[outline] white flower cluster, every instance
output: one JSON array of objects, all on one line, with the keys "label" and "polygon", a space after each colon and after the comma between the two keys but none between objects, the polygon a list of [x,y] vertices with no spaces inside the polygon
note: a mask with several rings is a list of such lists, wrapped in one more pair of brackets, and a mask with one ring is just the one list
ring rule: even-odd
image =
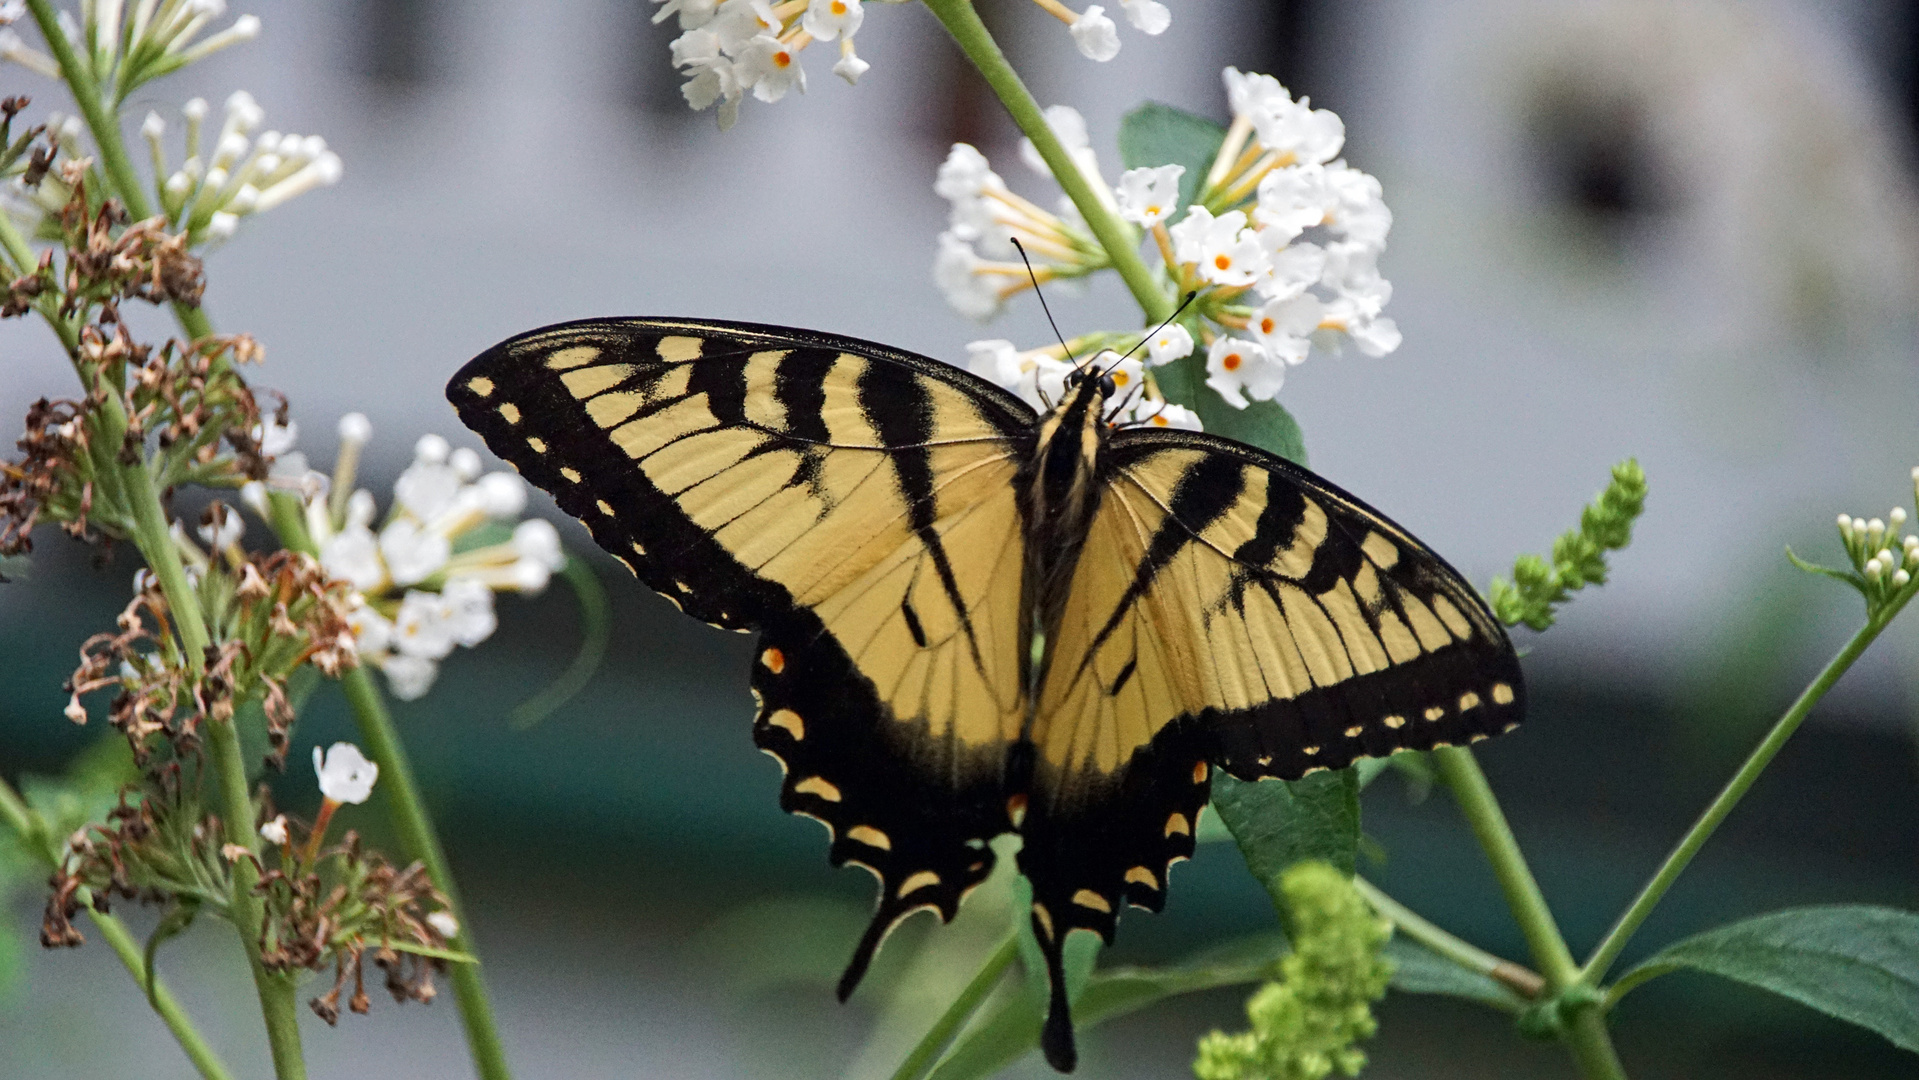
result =
[{"label": "white flower cluster", "polygon": [[[493,592],[539,593],[567,560],[553,525],[537,517],[514,522],[526,508],[525,482],[509,471],[482,474],[479,456],[471,449],[452,449],[440,435],[426,435],[417,442],[414,461],[395,482],[393,507],[376,529],[377,506],[370,491],[350,489],[357,458],[372,432],[364,415],[350,414],[340,421],[341,454],[332,481],[306,468],[303,456],[288,452],[296,433],[291,425],[266,430],[263,446],[280,454],[268,483],[302,493],[307,526],[327,573],[354,586],[358,602],[349,618],[361,658],[381,668],[395,697],[410,701],[427,693],[437,675],[439,662],[457,646],[475,647],[497,629]],[[241,493],[258,512],[265,513],[265,490],[256,484]]]},{"label": "white flower cluster", "polygon": [[1189,354],[1193,346],[1188,332],[1177,324],[1170,324],[1146,343],[1148,353],[1145,361],[1110,350],[1099,352],[1089,362],[1077,363],[1065,359],[1063,348],[1022,351],[1004,338],[969,342],[967,370],[1010,390],[1037,409],[1048,409],[1067,396],[1065,380],[1075,369],[1107,374],[1115,381],[1109,420],[1114,426],[1150,426],[1200,430],[1199,418],[1190,410],[1162,399],[1144,377],[1146,367],[1164,364]]},{"label": "white flower cluster", "polygon": [[[95,81],[120,98],[141,83],[194,62],[231,45],[251,40],[261,33],[261,20],[250,14],[237,17],[231,25],[201,40],[198,35],[227,12],[225,0],[82,0],[79,22],[65,9],[57,14],[60,28]],[[0,57],[53,79],[61,76],[54,58],[29,46],[11,29],[0,30]],[[11,23],[24,14],[24,5],[16,1],[0,6],[0,23]]]},{"label": "white flower cluster", "polygon": [[233,235],[241,217],[271,209],[314,188],[336,183],[342,175],[342,162],[319,135],[286,134],[271,130],[252,136],[264,119],[264,112],[247,91],[237,91],[225,101],[223,122],[216,136],[203,142],[203,125],[209,109],[206,100],[195,97],[183,106],[185,159],[177,169],[169,169],[163,139],[168,126],[158,114],[150,111],[140,129],[150,148],[157,195],[162,212],[172,227],[185,229],[191,243],[223,241]]},{"label": "white flower cluster", "polygon": [[687,76],[681,91],[692,109],[703,110],[718,104],[718,123],[724,131],[737,121],[739,106],[747,90],[761,102],[778,102],[789,90],[807,88],[799,54],[812,42],[838,40],[840,57],[831,70],[852,85],[871,67],[855,53],[853,38],[864,18],[861,0],[791,0],[775,5],[765,0],[652,0],[661,6],[653,18],[656,23],[676,14],[682,33],[671,45],[671,62]]},{"label": "white flower cluster", "polygon": [[[1854,563],[1872,586],[1903,590],[1919,570],[1919,535],[1908,534],[1901,540],[1897,533],[1907,520],[1907,513],[1902,507],[1893,507],[1886,518],[1860,519],[1844,514],[1838,515],[1837,524],[1846,548]],[[1916,498],[1919,498],[1919,468],[1913,471]]]},{"label": "white flower cluster", "polygon": [[[950,304],[963,315],[983,320],[997,313],[1007,298],[1039,282],[1084,276],[1111,264],[1069,199],[1060,195],[1056,214],[1012,192],[981,151],[968,144],[956,142],[938,171],[934,190],[950,204],[948,228],[940,235],[933,277]],[[1053,106],[1044,111],[1048,123],[1102,201],[1115,206],[1113,194],[1101,175],[1083,117],[1069,106]],[[1052,176],[1030,140],[1022,140],[1021,157],[1036,173]],[[1016,239],[1033,261],[1031,277],[1014,244]]]},{"label": "white flower cluster", "polygon": [[[1164,258],[1184,289],[1212,292],[1206,309],[1230,332],[1212,338],[1208,348],[1208,384],[1235,406],[1274,397],[1288,367],[1302,362],[1314,346],[1337,353],[1347,339],[1369,356],[1381,356],[1399,347],[1401,336],[1393,321],[1381,314],[1392,288],[1376,267],[1392,222],[1377,179],[1336,159],[1345,139],[1339,116],[1292,96],[1274,78],[1227,69],[1224,74],[1235,119],[1200,195],[1177,224],[1164,228],[1168,199],[1176,195],[1181,166],[1132,170],[1121,178],[1120,213],[1131,221],[1154,230]],[[1254,194],[1250,211],[1236,208],[1216,214],[1206,205],[1235,206]]]},{"label": "white flower cluster", "polygon": [[[1040,8],[1064,22],[1078,50],[1089,59],[1102,62],[1112,60],[1120,52],[1121,44],[1116,24],[1105,13],[1105,8],[1098,5],[1089,6],[1082,12],[1075,12],[1058,0],[1034,0]],[[1160,35],[1170,26],[1171,16],[1169,10],[1156,0],[1120,0],[1121,10],[1134,28],[1148,35]]]},{"label": "white flower cluster", "polygon": [[[1131,169],[1107,185],[1079,113],[1060,105],[1046,111],[1047,121],[1102,204],[1152,237],[1173,291],[1194,297],[1184,322],[1155,333],[1166,339],[1148,351],[1148,366],[1179,360],[1204,344],[1208,386],[1236,408],[1276,397],[1288,367],[1303,362],[1314,348],[1337,354],[1348,340],[1366,355],[1381,356],[1397,348],[1402,338],[1393,320],[1382,315],[1392,289],[1377,267],[1392,223],[1378,180],[1339,159],[1345,129],[1338,115],[1293,97],[1275,78],[1227,68],[1223,74],[1234,117],[1214,161],[1187,206],[1181,203],[1182,164]],[[934,190],[951,204],[948,227],[940,236],[933,277],[950,304],[964,315],[983,319],[996,314],[1007,298],[1038,281],[1082,277],[1111,265],[1068,199],[1053,214],[1012,193],[979,150],[957,143],[939,170]],[[975,369],[1035,401],[1065,369],[1064,355],[1045,350],[1025,354],[999,342],[977,343]],[[1048,171],[1028,142],[1021,154],[1035,170]],[[1030,278],[1014,241],[1034,260]],[[1151,404],[1152,378],[1148,375],[1144,404]]]}]

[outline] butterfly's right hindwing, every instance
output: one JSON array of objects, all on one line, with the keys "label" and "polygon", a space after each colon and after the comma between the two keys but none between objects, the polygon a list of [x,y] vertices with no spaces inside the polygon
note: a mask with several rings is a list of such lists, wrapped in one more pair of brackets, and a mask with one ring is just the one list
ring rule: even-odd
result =
[{"label": "butterfly's right hindwing", "polygon": [[833,835],[832,860],[867,866],[880,880],[880,906],[842,986],[849,991],[884,933],[910,912],[928,906],[951,918],[963,893],[987,875],[993,858],[983,841],[1005,828],[1001,768],[1026,709],[1019,677],[1021,533],[1011,480],[1031,434],[1032,412],[1008,394],[947,366],[868,343],[773,328],[685,321],[598,320],[537,330],[494,347],[461,370],[447,391],[465,423],[589,528],[596,541],[689,614],[724,628],[762,630],[752,684],[761,704],[754,741],[782,763],[782,807],[820,819]]}]

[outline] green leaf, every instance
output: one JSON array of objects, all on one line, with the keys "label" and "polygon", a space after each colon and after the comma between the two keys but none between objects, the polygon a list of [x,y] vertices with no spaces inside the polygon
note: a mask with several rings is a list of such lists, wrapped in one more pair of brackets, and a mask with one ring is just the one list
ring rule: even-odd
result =
[{"label": "green leaf", "polygon": [[1184,207],[1191,204],[1224,139],[1225,129],[1214,121],[1156,102],[1146,102],[1122,117],[1118,140],[1123,167],[1127,169],[1178,164],[1186,168],[1179,185],[1179,206]]},{"label": "green leaf", "polygon": [[1707,972],[1783,995],[1829,1015],[1875,1031],[1904,1050],[1919,1052],[1919,914],[1866,905],[1836,905],[1789,909],[1712,929],[1667,947],[1623,976],[1610,995],[1614,1001],[1645,981],[1683,968]]},{"label": "green leaf", "polygon": [[1457,963],[1408,938],[1396,936],[1385,946],[1384,955],[1394,966],[1390,985],[1396,990],[1406,993],[1442,995],[1474,1001],[1517,1015],[1532,1004],[1501,982]]},{"label": "green leaf", "polygon": [[1205,385],[1205,357],[1197,351],[1185,358],[1152,370],[1155,381],[1168,400],[1192,409],[1197,413],[1205,431],[1264,449],[1302,466],[1308,465],[1301,428],[1289,411],[1275,401],[1253,401],[1244,409],[1237,409]]},{"label": "green leaf", "polygon": [[[1218,946],[1172,966],[1161,968],[1118,967],[1093,973],[1073,1002],[1075,1030],[1081,1034],[1104,1022],[1174,996],[1220,987],[1255,982],[1270,975],[1285,946],[1283,936],[1267,933]],[[1046,1005],[1046,990],[1043,973],[1037,982],[1030,980],[1017,992],[996,999],[998,1005],[973,1024],[929,1075],[928,1080],[975,1080],[995,1074],[1037,1047]],[[1074,942],[1091,934],[1068,937],[1069,963]]]},{"label": "green leaf", "polygon": [[1354,872],[1359,838],[1359,775],[1351,768],[1317,773],[1297,781],[1239,781],[1224,772],[1215,774],[1212,806],[1232,832],[1251,873],[1271,891],[1278,889],[1279,874],[1296,862],[1311,859],[1327,862],[1349,876]]}]

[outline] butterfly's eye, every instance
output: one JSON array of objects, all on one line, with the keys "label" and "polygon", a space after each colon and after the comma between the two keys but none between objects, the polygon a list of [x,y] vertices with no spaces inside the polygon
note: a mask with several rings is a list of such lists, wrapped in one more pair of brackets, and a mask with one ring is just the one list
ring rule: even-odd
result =
[{"label": "butterfly's eye", "polygon": [[1109,374],[1100,376],[1100,387],[1102,395],[1106,397],[1110,397],[1116,392],[1116,386],[1114,378]]},{"label": "butterfly's eye", "polygon": [[1063,384],[1066,390],[1070,391],[1076,388],[1087,378],[1087,374],[1083,371],[1079,370],[1075,370],[1066,374]]}]

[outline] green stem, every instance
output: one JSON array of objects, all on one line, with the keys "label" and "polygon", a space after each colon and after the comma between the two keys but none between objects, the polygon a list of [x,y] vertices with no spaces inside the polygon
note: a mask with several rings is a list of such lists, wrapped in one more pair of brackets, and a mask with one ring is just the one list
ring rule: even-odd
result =
[{"label": "green stem", "polygon": [[181,1005],[158,975],[149,975],[141,945],[117,917],[93,910],[85,895],[78,897],[95,925],[138,985],[144,989],[151,988],[150,998],[153,1006],[204,1080],[231,1080],[232,1075],[214,1050],[197,1029]]},{"label": "green stem", "polygon": [[1545,980],[1536,972],[1486,951],[1442,929],[1399,902],[1362,877],[1354,876],[1353,885],[1381,917],[1393,923],[1396,930],[1441,956],[1467,969],[1499,981],[1527,999],[1537,999],[1545,989]]},{"label": "green stem", "polygon": [[29,850],[38,852],[43,840],[44,826],[37,815],[26,805],[24,801],[4,780],[0,778],[0,820],[17,835]]},{"label": "green stem", "polygon": [[[461,929],[452,946],[472,956],[478,955],[469,919],[409,761],[383,697],[367,669],[359,666],[344,673],[340,681],[367,749],[380,769],[380,788],[407,856],[423,863],[436,888],[444,895]],[[477,962],[452,964],[449,973],[474,1066],[482,1080],[510,1080],[510,1073],[480,966]],[[284,493],[271,494],[271,519],[282,543],[289,549],[318,555],[296,499]]]},{"label": "green stem", "polygon": [[1009,935],[986,959],[974,976],[908,1055],[893,1075],[892,1080],[918,1080],[933,1063],[950,1040],[974,1014],[999,982],[1018,954],[1018,935]]},{"label": "green stem", "polygon": [[970,0],[925,0],[925,5],[944,26],[1045,161],[1056,180],[1074,204],[1141,307],[1149,326],[1166,320],[1175,310],[1174,302],[1138,253],[1138,238],[1132,229],[1105,206],[1043,117],[1043,112],[986,28]]},{"label": "green stem", "polygon": [[1723,821],[1728,816],[1806,718],[1816,703],[1827,693],[1912,597],[1909,592],[1866,623],[1812,681],[1764,738],[1668,856],[1596,948],[1578,976],[1583,983],[1597,987],[1641,925]]},{"label": "green stem", "polygon": [[1525,937],[1537,968],[1551,991],[1560,991],[1575,981],[1579,970],[1482,770],[1469,750],[1462,747],[1441,747],[1432,752],[1433,760],[1485,853],[1514,916]]},{"label": "green stem", "polygon": [[[1444,747],[1433,750],[1432,757],[1487,857],[1550,995],[1559,995],[1578,981],[1578,968],[1487,779],[1469,750],[1463,747]],[[1561,1036],[1585,1080],[1626,1080],[1601,1014],[1591,1004],[1567,1009]]]},{"label": "green stem", "polygon": [[[232,860],[231,910],[246,952],[259,997],[276,1075],[281,1080],[303,1080],[306,1075],[298,1026],[295,977],[289,972],[273,972],[263,964],[260,953],[264,918],[261,900],[253,891],[259,875],[255,861],[243,858]],[[231,721],[208,719],[203,728],[208,762],[219,778],[226,841],[258,853],[259,841],[253,822],[255,818],[237,726]]]},{"label": "green stem", "polygon": [[[104,170],[118,197],[135,221],[152,217],[151,206],[128,157],[116,114],[107,108],[91,68],[81,59],[61,30],[51,0],[28,0],[28,5],[91,132]],[[211,322],[201,309],[177,303],[172,305],[176,319],[192,339],[212,334]]]}]

